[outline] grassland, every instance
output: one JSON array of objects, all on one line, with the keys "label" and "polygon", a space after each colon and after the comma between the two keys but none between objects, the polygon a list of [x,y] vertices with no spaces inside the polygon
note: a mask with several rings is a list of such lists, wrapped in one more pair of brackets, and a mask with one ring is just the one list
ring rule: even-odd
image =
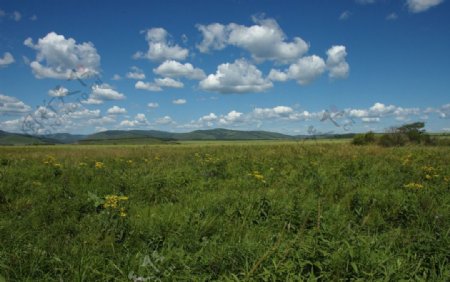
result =
[{"label": "grassland", "polygon": [[358,280],[363,281],[401,281],[412,280],[449,281],[450,274],[450,147],[414,147],[384,148],[376,146],[353,146],[345,142],[274,142],[264,143],[183,143],[178,145],[80,146],[0,147],[0,276],[9,281],[314,281]]}]

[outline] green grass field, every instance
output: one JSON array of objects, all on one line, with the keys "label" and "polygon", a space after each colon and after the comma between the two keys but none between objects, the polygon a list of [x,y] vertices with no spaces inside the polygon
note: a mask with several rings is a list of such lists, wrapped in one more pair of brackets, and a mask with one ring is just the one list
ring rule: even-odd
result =
[{"label": "green grass field", "polygon": [[348,141],[330,142],[319,140],[303,142],[281,141],[259,142],[185,142],[169,145],[139,145],[117,146],[79,145],[24,147],[0,147],[0,280],[13,281],[213,281],[405,281],[409,280],[450,281],[450,148],[411,146],[396,148],[383,148],[376,146],[351,146]]}]

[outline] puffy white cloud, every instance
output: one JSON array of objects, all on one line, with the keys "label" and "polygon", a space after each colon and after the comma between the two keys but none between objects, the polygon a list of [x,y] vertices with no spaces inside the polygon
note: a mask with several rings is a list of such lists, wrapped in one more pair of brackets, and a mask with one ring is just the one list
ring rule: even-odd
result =
[{"label": "puffy white cloud", "polygon": [[8,96],[1,94],[0,95],[0,115],[5,114],[19,114],[29,112],[31,109],[31,107],[14,97]]},{"label": "puffy white cloud", "polygon": [[109,108],[107,111],[108,114],[115,115],[122,114],[126,114],[127,112],[125,108],[121,108],[117,106],[112,106],[114,107]]},{"label": "puffy white cloud", "polygon": [[159,104],[155,102],[151,102],[150,104],[149,102],[147,106],[150,108],[158,108],[159,106]]},{"label": "puffy white cloud", "polygon": [[197,45],[198,49],[202,52],[207,52],[211,49],[221,49],[228,45],[232,45],[249,51],[254,59],[258,61],[271,60],[281,63],[286,63],[291,62],[299,58],[308,51],[309,46],[304,40],[299,37],[294,37],[290,43],[286,41],[287,37],[274,19],[266,19],[257,17],[253,17],[254,25],[250,26],[239,25],[234,23],[231,23],[225,26],[217,23],[205,26],[203,25],[196,25],[203,36],[203,41]]},{"label": "puffy white cloud", "polygon": [[382,103],[376,102],[373,106],[369,108],[369,115],[372,116],[384,116],[393,113],[396,109],[397,108],[393,105],[391,105],[387,106]]},{"label": "puffy white cloud", "polygon": [[218,118],[219,117],[215,114],[214,113],[210,113],[210,114],[204,116],[200,118],[199,117],[199,122],[212,122],[217,120]]},{"label": "puffy white cloud", "polygon": [[134,118],[134,120],[123,120],[120,124],[120,126],[125,127],[131,127],[144,126],[149,124],[149,123],[144,113],[138,113]]},{"label": "puffy white cloud", "polygon": [[188,102],[184,99],[175,99],[177,100],[173,100],[172,103],[178,105],[186,104]]},{"label": "puffy white cloud", "polygon": [[360,119],[365,123],[376,123],[380,121],[380,118],[378,117],[364,117]]},{"label": "puffy white cloud", "polygon": [[169,116],[166,116],[156,119],[155,123],[158,125],[165,125],[172,124],[174,123],[173,119]]},{"label": "puffy white cloud", "polygon": [[340,20],[346,20],[351,16],[351,12],[347,10],[345,11],[344,11],[340,14],[339,19]]},{"label": "puffy white cloud", "polygon": [[196,26],[198,30],[202,33],[203,39],[201,43],[197,44],[197,48],[203,53],[207,53],[210,49],[219,50],[225,48],[227,44],[229,30],[228,32],[227,27],[221,24],[217,23],[207,25],[203,25],[197,24]]},{"label": "puffy white cloud", "polygon": [[442,106],[437,110],[437,114],[438,113],[440,118],[450,118],[450,104],[446,104]]},{"label": "puffy white cloud", "polygon": [[83,103],[88,104],[101,104],[105,101],[116,100],[121,100],[125,99],[125,95],[113,89],[110,85],[106,84],[102,84],[98,85],[93,85],[91,88],[91,93],[88,99]]},{"label": "puffy white cloud", "polygon": [[262,77],[261,71],[255,66],[244,59],[240,59],[232,63],[227,63],[219,65],[215,74],[211,74],[199,83],[200,88],[207,91],[223,93],[238,93],[261,92],[267,90],[273,86],[272,82]]},{"label": "puffy white cloud", "polygon": [[155,79],[156,86],[157,85],[161,87],[179,88],[185,87],[183,86],[185,85],[181,82],[168,77],[164,78],[159,78]]},{"label": "puffy white cloud", "polygon": [[183,64],[173,60],[168,60],[164,62],[152,71],[157,74],[166,77],[184,77],[190,79],[199,79],[197,80],[204,79],[205,75],[204,71],[198,68],[194,68],[192,64],[188,63]]},{"label": "puffy white cloud", "polygon": [[136,90],[137,89],[150,91],[154,92],[158,91],[162,91],[162,88],[159,86],[153,83],[140,81],[137,81],[135,85]]},{"label": "puffy white cloud", "polygon": [[126,76],[127,78],[132,79],[141,80],[146,78],[145,73],[139,68],[135,66],[131,67],[132,71],[127,73]]},{"label": "puffy white cloud", "polygon": [[147,39],[149,49],[146,53],[140,52],[135,53],[133,57],[136,58],[145,58],[149,59],[153,61],[161,61],[171,59],[180,60],[184,60],[188,56],[189,52],[188,50],[183,48],[178,45],[171,43],[168,39],[169,35],[165,29],[161,28],[153,28],[146,31],[146,41]]},{"label": "puffy white cloud", "polygon": [[48,95],[52,97],[64,97],[68,95],[69,94],[69,90],[61,86],[59,86],[57,87],[48,91]]},{"label": "puffy white cloud", "polygon": [[54,32],[49,32],[44,38],[40,38],[35,45],[30,37],[23,41],[25,45],[37,51],[36,60],[30,63],[30,67],[37,78],[44,78],[67,79],[73,78],[73,75],[91,76],[99,73],[100,58],[93,44],[88,42],[77,44],[75,40],[71,38],[66,39],[63,35],[59,35]]},{"label": "puffy white cloud", "polygon": [[300,85],[304,85],[310,83],[324,72],[326,68],[325,61],[324,63],[323,59],[315,55],[311,55],[313,56],[309,56],[301,58],[295,63],[290,66],[287,73],[288,77],[297,81]]},{"label": "puffy white cloud", "polygon": [[233,110],[226,115],[221,117],[219,120],[219,124],[224,125],[231,125],[237,123],[243,122],[244,121],[243,117],[243,113]]},{"label": "puffy white cloud", "polygon": [[255,108],[253,111],[253,115],[255,118],[262,119],[267,119],[285,117],[290,117],[288,116],[294,112],[294,111],[291,107],[285,106],[277,106],[273,108]]},{"label": "puffy white cloud", "polygon": [[14,58],[11,53],[7,52],[6,51],[3,55],[3,58],[0,58],[0,68],[3,67],[5,67],[15,62]]},{"label": "puffy white cloud", "polygon": [[315,55],[299,58],[296,63],[291,64],[287,70],[281,71],[276,69],[272,69],[269,74],[268,78],[273,81],[285,81],[291,79],[295,80],[301,85],[305,85],[311,83],[315,79],[324,73],[326,69],[326,65],[323,59]]},{"label": "puffy white cloud", "polygon": [[423,12],[444,2],[444,0],[407,0],[407,5],[410,12],[414,13],[418,13]]},{"label": "puffy white cloud", "polygon": [[85,109],[77,111],[76,111],[69,114],[70,117],[76,119],[84,119],[99,118],[100,116],[100,110],[92,110]]},{"label": "puffy white cloud", "polygon": [[332,46],[327,52],[327,60],[326,65],[329,72],[330,78],[344,78],[348,77],[349,71],[349,65],[346,61],[347,52],[345,46],[340,45],[338,46]]}]

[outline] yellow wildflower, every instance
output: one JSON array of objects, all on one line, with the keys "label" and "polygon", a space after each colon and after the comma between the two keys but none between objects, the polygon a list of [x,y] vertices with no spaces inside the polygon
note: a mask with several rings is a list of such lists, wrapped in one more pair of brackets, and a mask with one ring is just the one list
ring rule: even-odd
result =
[{"label": "yellow wildflower", "polygon": [[121,208],[120,211],[120,216],[122,217],[126,217],[127,215],[127,214],[124,208]]},{"label": "yellow wildflower", "polygon": [[404,185],[405,188],[414,189],[421,189],[425,186],[421,185],[423,184],[415,183],[412,182]]},{"label": "yellow wildflower", "polygon": [[100,162],[96,162],[95,164],[95,168],[98,169],[103,169],[104,167],[104,163]]}]

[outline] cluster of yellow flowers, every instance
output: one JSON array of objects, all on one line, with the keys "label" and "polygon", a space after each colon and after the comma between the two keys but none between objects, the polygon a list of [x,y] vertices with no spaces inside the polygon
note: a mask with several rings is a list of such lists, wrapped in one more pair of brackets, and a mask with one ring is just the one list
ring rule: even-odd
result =
[{"label": "cluster of yellow flowers", "polygon": [[48,155],[43,161],[44,164],[46,165],[53,166],[55,168],[62,168],[62,165],[61,164],[57,162],[56,158],[54,156]]},{"label": "cluster of yellow flowers", "polygon": [[436,169],[431,166],[423,166],[422,169],[425,175],[425,178],[428,180],[430,180],[434,178],[438,178],[440,176],[437,173]]},{"label": "cluster of yellow flowers", "polygon": [[95,162],[95,168],[98,169],[103,169],[104,167],[104,163],[102,162],[97,162],[99,161]]},{"label": "cluster of yellow flowers", "polygon": [[127,214],[124,207],[119,207],[121,201],[127,201],[129,197],[125,196],[112,195],[108,195],[106,196],[105,197],[105,203],[104,201],[103,207],[109,209],[107,208],[114,210],[118,210],[121,217],[125,217],[128,215]]},{"label": "cluster of yellow flowers", "polygon": [[133,160],[128,160],[127,163],[128,165],[132,165],[133,164]]},{"label": "cluster of yellow flowers", "polygon": [[410,154],[406,155],[403,159],[402,157],[402,165],[404,165],[405,166],[410,164],[411,162],[412,154]]},{"label": "cluster of yellow flowers", "polygon": [[216,158],[210,154],[204,154],[203,156],[197,153],[196,152],[195,156],[200,163],[203,164],[212,164],[217,163],[221,160],[218,158]]},{"label": "cluster of yellow flowers", "polygon": [[266,183],[266,182],[263,175],[258,171],[254,171],[250,173],[247,174],[250,176],[264,183]]},{"label": "cluster of yellow flowers", "polygon": [[424,186],[423,185],[419,183],[415,183],[411,182],[412,183],[405,184],[404,187],[410,189],[422,189]]}]

